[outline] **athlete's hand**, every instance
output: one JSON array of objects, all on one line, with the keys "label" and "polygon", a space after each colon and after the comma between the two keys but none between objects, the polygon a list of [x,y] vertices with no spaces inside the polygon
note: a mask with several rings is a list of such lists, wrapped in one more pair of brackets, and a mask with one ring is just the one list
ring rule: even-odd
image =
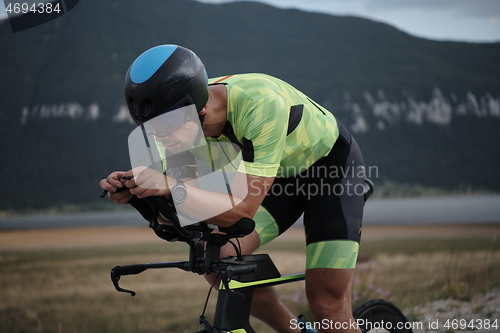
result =
[{"label": "athlete's hand", "polygon": [[122,204],[126,204],[132,198],[132,194],[130,193],[129,189],[125,188],[125,180],[120,179],[126,173],[123,171],[115,171],[109,175],[106,179],[102,179],[99,184],[102,189],[108,191],[108,198],[116,203]]},{"label": "athlete's hand", "polygon": [[145,167],[138,167],[126,172],[123,176],[134,176],[132,179],[125,181],[124,185],[128,188],[131,194],[136,196],[139,198],[144,198],[152,196],[161,196],[167,199],[170,197],[170,192],[168,184],[169,181],[174,183],[175,185],[176,181],[156,170]]}]

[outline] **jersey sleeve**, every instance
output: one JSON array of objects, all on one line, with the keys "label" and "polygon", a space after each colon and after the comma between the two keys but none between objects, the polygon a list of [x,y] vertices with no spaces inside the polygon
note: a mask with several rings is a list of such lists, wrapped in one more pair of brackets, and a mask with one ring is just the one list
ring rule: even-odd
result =
[{"label": "jersey sleeve", "polygon": [[239,171],[251,175],[267,177],[275,177],[278,172],[283,152],[285,147],[290,107],[284,98],[275,94],[268,94],[264,91],[257,99],[252,99],[245,102],[248,109],[241,113],[242,117],[241,121],[236,120],[238,130],[237,136],[242,137],[243,149],[243,161],[240,165]]}]

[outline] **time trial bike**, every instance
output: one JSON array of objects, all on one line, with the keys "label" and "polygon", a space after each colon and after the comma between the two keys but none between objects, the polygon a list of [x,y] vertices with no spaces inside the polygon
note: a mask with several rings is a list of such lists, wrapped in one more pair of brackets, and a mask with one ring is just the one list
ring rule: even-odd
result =
[{"label": "time trial bike", "polygon": [[[248,235],[254,230],[255,221],[245,218],[226,228],[219,227],[219,233],[213,233],[214,229],[205,223],[200,223],[183,227],[172,204],[160,197],[152,197],[141,200],[134,197],[129,203],[138,210],[158,237],[170,242],[179,241],[189,244],[189,259],[185,261],[162,262],[117,266],[111,270],[111,279],[117,291],[135,295],[134,291],[122,288],[118,283],[122,276],[138,274],[149,269],[176,268],[201,275],[217,273],[220,278],[220,289],[215,310],[215,315],[211,323],[204,315],[208,302],[208,298],[199,321],[203,328],[195,333],[256,333],[249,322],[253,292],[258,288],[280,285],[305,280],[305,273],[281,275],[268,254],[243,255],[233,240]],[[382,299],[373,299],[358,306],[353,312],[356,323],[363,332],[412,333],[411,327],[403,314],[394,304]],[[232,243],[236,251],[236,256],[220,258],[220,248],[227,243]],[[373,185],[370,180],[365,180],[365,202],[373,190]],[[173,225],[158,224],[159,213]],[[150,205],[156,207],[155,211],[149,209]]]}]

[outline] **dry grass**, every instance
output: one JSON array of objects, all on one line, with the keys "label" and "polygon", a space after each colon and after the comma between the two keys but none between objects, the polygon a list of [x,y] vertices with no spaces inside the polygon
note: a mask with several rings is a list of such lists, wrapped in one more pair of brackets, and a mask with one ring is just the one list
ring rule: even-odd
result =
[{"label": "dry grass", "polygon": [[[208,286],[202,277],[177,270],[147,271],[137,276],[123,277],[120,284],[138,292],[136,297],[115,292],[109,278],[109,271],[115,265],[187,259],[187,248],[186,244],[166,243],[158,239],[146,228],[89,228],[80,229],[0,232],[0,283],[1,287],[0,324],[1,332],[93,332],[193,332],[198,329],[197,317],[201,312]],[[385,296],[404,309],[433,299],[450,297],[464,299],[498,286],[500,279],[500,242],[494,237],[500,230],[500,225],[485,226],[395,227],[367,227],[364,231],[360,264],[356,272],[355,295],[359,301],[369,298]],[[305,259],[302,229],[294,229],[264,247],[261,251],[269,253],[283,274],[303,270]],[[305,302],[302,282],[278,287],[285,302],[297,313],[304,310]],[[208,318],[212,318],[215,297],[212,297]],[[257,323],[257,332],[272,332]]]}]

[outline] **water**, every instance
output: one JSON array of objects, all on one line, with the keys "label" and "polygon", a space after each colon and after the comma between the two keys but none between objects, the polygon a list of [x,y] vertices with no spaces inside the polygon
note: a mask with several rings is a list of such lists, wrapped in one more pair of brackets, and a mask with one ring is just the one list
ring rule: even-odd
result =
[{"label": "water", "polygon": [[[365,206],[364,225],[440,224],[461,223],[500,223],[500,195],[469,196],[422,198],[369,200]],[[120,211],[118,212],[98,212],[52,215],[15,217],[5,218],[0,218],[0,230],[25,229],[38,229],[72,227],[123,226],[140,226],[147,227],[147,223],[136,211]]]},{"label": "water", "polygon": [[500,222],[500,195],[476,196],[445,197],[425,198],[371,200],[366,203],[365,210],[365,225],[376,224],[432,224],[467,223],[496,223]]}]

